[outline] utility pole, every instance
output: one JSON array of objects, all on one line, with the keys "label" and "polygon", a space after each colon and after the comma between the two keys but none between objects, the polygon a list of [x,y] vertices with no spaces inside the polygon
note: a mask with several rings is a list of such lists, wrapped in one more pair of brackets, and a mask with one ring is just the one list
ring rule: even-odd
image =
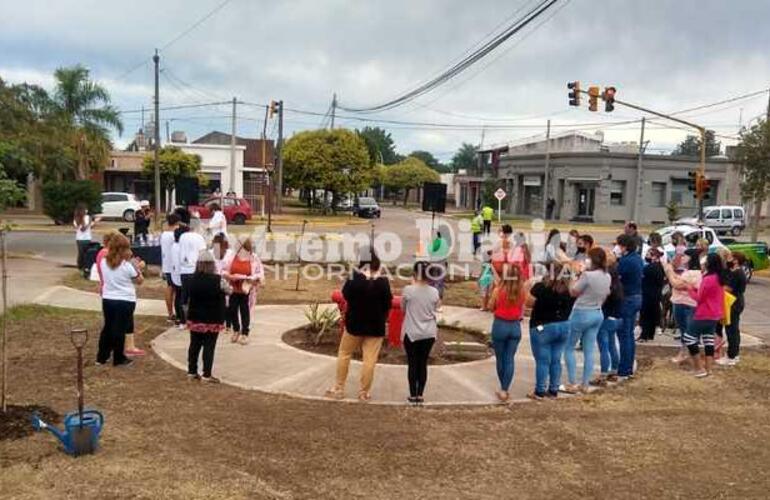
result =
[{"label": "utility pole", "polygon": [[646,118],[642,116],[638,158],[637,163],[635,198],[633,209],[633,220],[638,223],[640,205],[643,191],[642,187],[643,177],[643,157],[645,146],[645,128]]},{"label": "utility pole", "polygon": [[337,104],[337,95],[335,92],[333,95],[331,114],[330,128],[334,130],[335,123],[335,119]]},{"label": "utility pole", "polygon": [[545,168],[543,192],[542,204],[543,218],[545,221],[547,218],[547,209],[549,192],[550,182],[550,142],[551,120],[549,119],[547,122],[545,150]]},{"label": "utility pole", "polygon": [[235,193],[236,160],[236,131],[237,127],[236,118],[236,112],[237,100],[235,96],[232,100],[231,135],[230,146],[230,174],[229,191]]},{"label": "utility pole", "polygon": [[266,148],[267,140],[266,135],[267,121],[268,119],[270,106],[265,106],[265,115],[263,124],[262,139],[262,166],[265,170],[266,201],[267,203],[268,217],[267,232],[272,232],[271,224],[272,220],[272,194],[271,196],[272,188],[271,177],[273,168],[268,168],[266,161]]},{"label": "utility pole", "polygon": [[276,208],[278,213],[282,213],[283,197],[283,163],[282,159],[283,147],[283,125],[284,115],[283,100],[278,100],[278,135],[277,142],[276,165],[277,176],[276,185]]},{"label": "utility pole", "polygon": [[159,101],[159,59],[160,61],[157,48],[153,57],[154,67],[154,134],[154,181],[156,228],[160,230],[161,224],[161,196],[160,173],[159,157],[160,139]]},{"label": "utility pole", "polygon": [[166,135],[166,139],[167,145],[170,141],[170,139],[169,122],[171,121],[167,120],[165,121]]}]

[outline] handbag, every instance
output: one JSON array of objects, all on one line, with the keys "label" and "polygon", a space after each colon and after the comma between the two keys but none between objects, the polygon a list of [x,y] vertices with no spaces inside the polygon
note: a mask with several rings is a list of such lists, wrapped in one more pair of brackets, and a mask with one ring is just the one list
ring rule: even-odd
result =
[{"label": "handbag", "polygon": [[733,294],[727,291],[724,291],[724,308],[723,317],[720,322],[725,326],[730,326],[731,322],[731,309],[733,305],[737,299]]}]

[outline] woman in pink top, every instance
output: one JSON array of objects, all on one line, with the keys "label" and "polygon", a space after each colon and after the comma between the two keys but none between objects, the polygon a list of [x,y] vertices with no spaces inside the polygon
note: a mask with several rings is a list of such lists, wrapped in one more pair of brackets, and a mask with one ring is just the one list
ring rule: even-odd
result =
[{"label": "woman in pink top", "polygon": [[[690,295],[697,303],[685,337],[685,344],[688,348],[695,370],[695,376],[701,378],[710,375],[714,360],[714,342],[717,323],[724,317],[724,292],[722,280],[723,270],[722,262],[719,256],[715,254],[709,254],[706,259],[703,278],[699,287],[691,287],[689,291]],[[705,354],[705,370],[702,364],[699,351],[699,341],[703,342]]]},{"label": "woman in pink top", "polygon": [[672,262],[665,265],[666,276],[671,286],[671,302],[673,306],[673,314],[679,333],[682,346],[679,353],[671,361],[678,364],[688,360],[687,348],[684,340],[697,303],[689,294],[690,288],[699,288],[702,278],[701,270],[689,270],[689,263],[690,257],[684,254],[684,247],[677,247],[676,254]]}]

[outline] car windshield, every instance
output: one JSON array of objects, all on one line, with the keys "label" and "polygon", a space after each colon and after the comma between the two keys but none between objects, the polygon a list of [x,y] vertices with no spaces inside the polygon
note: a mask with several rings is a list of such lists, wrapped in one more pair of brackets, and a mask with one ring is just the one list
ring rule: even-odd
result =
[{"label": "car windshield", "polygon": [[376,201],[372,198],[371,198],[365,197],[367,198],[359,198],[359,206],[374,206],[376,205]]}]

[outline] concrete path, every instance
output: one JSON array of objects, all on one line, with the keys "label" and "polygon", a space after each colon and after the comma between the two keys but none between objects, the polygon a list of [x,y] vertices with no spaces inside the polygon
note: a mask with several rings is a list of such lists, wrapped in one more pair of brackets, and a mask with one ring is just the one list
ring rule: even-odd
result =
[{"label": "concrete path", "polygon": [[[324,399],[324,391],[334,384],[336,358],[297,349],[283,342],[281,338],[285,332],[306,324],[304,305],[257,305],[252,313],[253,331],[248,345],[233,344],[221,335],[217,345],[214,374],[224,382],[241,388],[310,399]],[[472,405],[497,403],[494,391],[498,388],[494,357],[479,361],[430,367],[425,397],[427,404],[446,405]],[[408,393],[405,365],[382,365],[377,366],[372,393],[374,404],[404,404]],[[522,337],[515,359],[515,376],[511,394],[514,401],[522,401],[534,386],[534,363],[526,320],[522,325]],[[37,297],[36,303],[60,307],[100,311],[100,301],[98,295],[56,285]],[[187,370],[188,331],[171,328],[152,341],[153,350],[163,359],[181,370]],[[468,308],[445,306],[439,320],[448,324],[488,332],[492,322],[491,314]],[[161,300],[140,300],[137,305],[137,315],[165,316],[165,306]],[[350,367],[345,401],[355,401],[361,364],[353,360]],[[671,336],[659,336],[652,345],[675,347],[679,345]],[[757,338],[744,334],[743,346],[748,347],[762,344]],[[583,369],[579,362],[578,374]]]}]

